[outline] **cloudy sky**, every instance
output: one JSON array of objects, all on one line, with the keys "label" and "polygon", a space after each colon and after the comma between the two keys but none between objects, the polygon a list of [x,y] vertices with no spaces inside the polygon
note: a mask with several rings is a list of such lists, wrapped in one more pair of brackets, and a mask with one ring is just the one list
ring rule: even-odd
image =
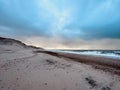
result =
[{"label": "cloudy sky", "polygon": [[20,40],[26,43],[27,44],[31,44],[37,46],[39,46],[45,48],[53,48],[58,49],[56,48],[67,49],[120,49],[120,0],[0,0],[0,36],[13,38],[16,39]]}]

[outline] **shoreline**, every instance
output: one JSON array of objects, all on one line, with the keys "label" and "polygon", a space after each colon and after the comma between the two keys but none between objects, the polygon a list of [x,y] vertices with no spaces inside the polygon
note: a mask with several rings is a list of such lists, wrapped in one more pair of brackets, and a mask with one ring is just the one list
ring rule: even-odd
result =
[{"label": "shoreline", "polygon": [[[96,56],[96,57],[98,56],[98,57],[106,57],[107,58],[119,59],[120,60],[120,55],[119,54],[116,54],[113,52],[112,53],[105,53],[106,54],[102,53],[102,50],[96,50],[95,52],[94,50],[62,50],[62,51],[59,51],[59,50],[48,50],[48,51],[53,51],[53,52],[63,52],[63,53],[78,54],[78,55],[90,55],[90,56]],[[103,51],[107,51],[107,50],[103,50]],[[113,50],[113,51],[117,51],[117,50]],[[112,51],[111,49],[110,51]],[[120,51],[119,49],[118,51]],[[109,51],[109,50],[108,50]],[[91,52],[92,51],[92,52]]]},{"label": "shoreline", "polygon": [[77,54],[64,52],[58,52],[52,51],[42,50],[33,51],[36,53],[43,53],[51,55],[57,57],[62,58],[66,60],[69,60],[81,63],[87,64],[92,66],[97,69],[100,69],[104,71],[110,72],[115,74],[120,75],[120,59],[114,58],[104,57],[100,56],[90,55]]},{"label": "shoreline", "polygon": [[[97,60],[97,58],[92,56],[79,55],[73,54],[63,53],[53,52],[45,50],[37,49],[18,49],[14,47],[12,48],[6,47],[5,49],[2,49],[0,56],[0,90],[109,90],[119,90],[120,86],[120,76],[119,63],[117,67],[116,66],[118,60],[109,60],[110,62],[114,61],[114,64],[111,63],[111,67],[109,63],[108,67],[106,64],[108,60],[109,59],[104,59],[105,62],[101,64],[101,62],[99,62],[104,60]],[[10,51],[8,51],[8,48],[9,48]]]}]

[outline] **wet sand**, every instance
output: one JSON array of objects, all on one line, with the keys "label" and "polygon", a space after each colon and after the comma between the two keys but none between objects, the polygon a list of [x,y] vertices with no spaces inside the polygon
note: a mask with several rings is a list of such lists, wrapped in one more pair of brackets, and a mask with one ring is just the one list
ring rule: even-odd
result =
[{"label": "wet sand", "polygon": [[78,54],[80,55],[76,54],[68,53],[64,52],[60,52],[46,51],[45,50],[43,51],[40,50],[39,52],[39,50],[34,52],[39,53],[44,53],[54,56],[61,58],[64,58],[66,60],[72,60],[73,61],[82,63],[91,65],[97,69],[100,69],[110,72],[120,75],[120,59],[114,58],[103,57],[99,56],[87,55]]},{"label": "wet sand", "polygon": [[119,60],[115,60],[108,58],[90,56],[73,54],[65,53],[52,52],[50,51],[35,49],[28,49],[20,48],[13,46],[7,47],[9,46],[0,46],[0,90],[119,90],[120,88],[120,76],[119,74],[120,70],[119,66],[120,64]]}]

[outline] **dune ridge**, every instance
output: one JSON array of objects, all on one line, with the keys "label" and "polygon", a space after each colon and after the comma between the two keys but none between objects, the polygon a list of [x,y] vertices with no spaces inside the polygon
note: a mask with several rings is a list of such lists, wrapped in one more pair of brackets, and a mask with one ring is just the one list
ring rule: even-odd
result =
[{"label": "dune ridge", "polygon": [[12,42],[14,44],[8,44],[4,43],[0,44],[0,90],[119,90],[120,86],[120,76],[119,72],[120,70],[119,65],[119,60],[115,60],[108,58],[101,57],[97,57],[82,55],[73,54],[58,52],[49,51],[44,49],[36,48],[27,48],[27,44],[25,47],[19,45],[22,45],[18,43],[17,44]]}]

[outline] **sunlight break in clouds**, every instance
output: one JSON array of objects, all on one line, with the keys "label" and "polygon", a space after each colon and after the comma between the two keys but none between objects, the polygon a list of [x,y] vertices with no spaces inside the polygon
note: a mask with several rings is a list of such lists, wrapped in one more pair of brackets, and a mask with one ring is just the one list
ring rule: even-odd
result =
[{"label": "sunlight break in clouds", "polygon": [[65,32],[64,27],[70,23],[72,22],[72,10],[71,10],[67,8],[63,8],[61,7],[60,9],[54,1],[52,2],[49,0],[38,0],[39,4],[39,8],[42,8],[48,16],[46,16],[47,19],[52,18],[53,21],[52,21],[50,29],[54,37],[55,36],[56,37],[57,36],[58,38],[59,34],[62,34],[62,32]]},{"label": "sunlight break in clouds", "polygon": [[[25,41],[30,41],[29,38],[36,42],[34,42],[30,43],[38,46],[38,45],[44,48],[56,48],[60,47],[69,48],[85,48],[91,49],[96,48],[100,49],[101,48],[106,48],[106,49],[111,47],[111,49],[116,48],[120,49],[120,43],[119,45],[120,35],[120,24],[119,26],[120,20],[120,0],[0,0],[0,36],[13,38],[17,39],[22,40],[27,43],[29,43]],[[45,46],[46,42],[52,43],[56,43],[53,45]],[[100,44],[101,40],[105,42],[111,44],[104,44],[106,43]],[[32,39],[37,39],[35,38],[37,37],[39,41],[34,40]],[[21,39],[25,37],[27,38],[25,39]],[[41,44],[36,44],[37,42]],[[46,41],[41,41],[44,40]]]},{"label": "sunlight break in clouds", "polygon": [[112,50],[113,49],[115,50],[120,49],[120,39],[101,39],[97,40],[97,39],[91,41],[91,40],[75,39],[76,40],[72,39],[72,40],[56,37],[57,38],[53,38],[37,37],[32,37],[28,38],[24,38],[24,42],[28,44],[29,45],[34,45],[42,47],[48,49],[99,49],[97,48],[102,49],[108,49]]}]

